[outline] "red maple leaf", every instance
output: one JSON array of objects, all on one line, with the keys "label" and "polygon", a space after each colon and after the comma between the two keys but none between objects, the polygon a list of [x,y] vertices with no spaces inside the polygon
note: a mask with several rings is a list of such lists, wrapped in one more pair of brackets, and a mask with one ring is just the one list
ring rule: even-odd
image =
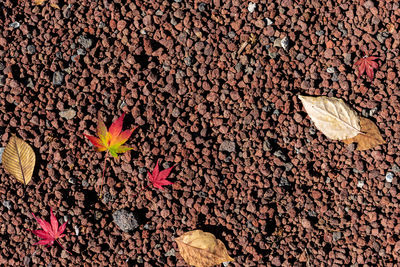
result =
[{"label": "red maple leaf", "polygon": [[58,221],[54,215],[51,207],[50,210],[50,223],[37,217],[32,213],[33,216],[36,220],[42,229],[43,230],[32,230],[31,232],[40,238],[42,239],[33,245],[46,245],[49,247],[53,245],[55,241],[60,245],[62,249],[66,250],[68,253],[73,254],[67,250],[59,243],[57,239],[62,237],[66,235],[63,233],[66,227],[67,222],[66,222],[59,227],[59,225]]},{"label": "red maple leaf", "polygon": [[372,56],[367,57],[366,54],[364,57],[358,60],[358,61],[354,64],[358,66],[358,77],[359,77],[365,72],[371,81],[373,80],[374,76],[374,69],[378,69],[379,66],[377,62],[373,61],[379,58],[378,57]]},{"label": "red maple leaf", "polygon": [[108,150],[112,156],[116,158],[118,153],[123,153],[129,150],[134,149],[123,145],[129,138],[136,127],[130,130],[122,131],[123,121],[125,114],[124,112],[117,120],[112,123],[108,131],[103,121],[102,122],[99,118],[98,123],[97,132],[98,138],[96,137],[84,134],[95,147],[97,151],[101,152]]},{"label": "red maple leaf", "polygon": [[174,184],[173,183],[165,179],[169,178],[168,177],[171,171],[174,166],[171,167],[160,172],[159,169],[159,161],[158,159],[155,167],[152,173],[148,172],[149,179],[152,184],[155,188],[163,189],[162,185],[163,186],[168,185]]}]

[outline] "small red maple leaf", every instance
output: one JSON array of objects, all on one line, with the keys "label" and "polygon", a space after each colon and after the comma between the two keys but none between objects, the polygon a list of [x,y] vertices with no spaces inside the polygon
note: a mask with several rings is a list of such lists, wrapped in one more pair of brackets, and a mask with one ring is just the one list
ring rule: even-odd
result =
[{"label": "small red maple leaf", "polygon": [[159,169],[159,161],[158,159],[155,167],[152,173],[148,172],[148,176],[150,181],[155,188],[163,189],[162,185],[163,186],[168,185],[174,184],[173,183],[165,179],[169,178],[168,177],[171,171],[174,166],[171,167],[160,172]]},{"label": "small red maple leaf", "polygon": [[354,64],[358,66],[358,77],[359,77],[365,72],[371,81],[373,80],[374,76],[374,69],[378,69],[379,66],[377,62],[373,61],[379,58],[374,56],[369,56],[365,55],[364,57],[358,60],[358,61]]},{"label": "small red maple leaf", "polygon": [[88,138],[91,143],[95,146],[96,150],[100,152],[108,150],[113,157],[117,158],[119,153],[123,153],[129,150],[134,149],[123,145],[129,138],[136,127],[130,130],[122,131],[123,121],[125,114],[124,112],[117,120],[113,122],[108,131],[103,121],[98,120],[98,124],[97,133],[99,138],[92,136],[84,134],[84,136]]},{"label": "small red maple leaf", "polygon": [[42,239],[33,245],[46,245],[49,247],[53,245],[55,241],[60,245],[62,249],[66,250],[68,253],[73,254],[67,250],[59,243],[57,239],[66,236],[63,233],[65,230],[67,222],[66,222],[59,227],[58,228],[59,224],[58,221],[54,215],[51,207],[50,209],[50,223],[37,217],[32,213],[33,216],[36,220],[42,229],[43,230],[31,230],[32,233],[38,236],[38,237]]}]

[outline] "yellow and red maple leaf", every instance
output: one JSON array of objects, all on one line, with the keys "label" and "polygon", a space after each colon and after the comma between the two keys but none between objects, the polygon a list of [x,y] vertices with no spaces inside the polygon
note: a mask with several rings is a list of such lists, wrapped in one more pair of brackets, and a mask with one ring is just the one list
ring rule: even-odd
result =
[{"label": "yellow and red maple leaf", "polygon": [[136,128],[129,130],[122,131],[123,121],[125,114],[124,112],[117,120],[113,122],[108,130],[107,129],[103,121],[102,122],[99,118],[98,122],[97,133],[98,137],[88,135],[84,134],[95,147],[97,151],[101,152],[104,151],[109,151],[112,156],[116,158],[118,157],[118,153],[123,153],[134,148],[123,146],[123,145],[129,138],[133,132]]}]

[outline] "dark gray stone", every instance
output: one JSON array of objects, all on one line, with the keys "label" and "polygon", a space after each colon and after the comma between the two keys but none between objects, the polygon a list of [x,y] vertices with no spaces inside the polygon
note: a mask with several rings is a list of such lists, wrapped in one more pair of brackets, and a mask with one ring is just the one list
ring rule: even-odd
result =
[{"label": "dark gray stone", "polygon": [[53,85],[61,85],[63,83],[64,79],[64,75],[65,75],[64,73],[60,71],[55,71],[53,75],[52,80]]},{"label": "dark gray stone", "polygon": [[122,231],[127,232],[131,231],[137,228],[139,225],[133,213],[124,209],[116,211],[112,214],[112,215],[114,223],[119,227]]}]

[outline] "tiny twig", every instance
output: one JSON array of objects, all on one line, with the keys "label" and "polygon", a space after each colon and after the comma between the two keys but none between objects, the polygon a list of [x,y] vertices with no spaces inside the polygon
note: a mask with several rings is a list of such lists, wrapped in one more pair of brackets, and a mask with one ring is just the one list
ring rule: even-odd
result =
[{"label": "tiny twig", "polygon": [[310,267],[311,266],[310,263],[309,255],[306,247],[305,250],[307,262],[306,263],[307,267]]},{"label": "tiny twig", "polygon": [[105,157],[104,163],[103,166],[101,181],[100,190],[99,198],[101,199],[102,197],[102,193],[104,181],[105,170],[107,158],[108,158],[108,152]]}]

